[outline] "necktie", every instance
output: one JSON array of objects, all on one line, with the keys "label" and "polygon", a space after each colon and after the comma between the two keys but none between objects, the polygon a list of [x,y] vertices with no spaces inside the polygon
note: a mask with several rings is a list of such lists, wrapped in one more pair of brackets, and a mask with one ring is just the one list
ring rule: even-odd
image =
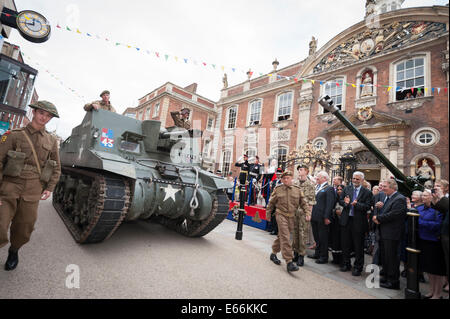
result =
[{"label": "necktie", "polygon": [[381,208],[379,213],[380,215],[383,214],[385,208],[387,203],[388,202],[390,197],[388,196],[386,196],[384,202],[383,207]]},{"label": "necktie", "polygon": [[[354,188],[353,196],[352,201],[356,200],[357,198],[357,188]],[[350,216],[354,216],[354,206],[352,205],[350,209],[349,217]]]}]

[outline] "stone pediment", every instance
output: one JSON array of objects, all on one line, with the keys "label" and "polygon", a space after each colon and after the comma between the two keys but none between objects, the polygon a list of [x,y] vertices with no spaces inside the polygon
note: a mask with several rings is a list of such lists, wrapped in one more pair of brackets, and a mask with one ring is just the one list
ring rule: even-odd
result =
[{"label": "stone pediment", "polygon": [[385,53],[419,42],[439,37],[447,32],[445,23],[435,22],[413,21],[396,21],[381,25],[379,28],[367,29],[360,32],[345,40],[325,55],[313,69],[314,73],[331,70],[355,63],[369,58],[378,54]]},{"label": "stone pediment", "polygon": [[[359,118],[358,114],[353,114],[348,118],[351,123],[360,130],[374,129],[378,128],[399,127],[405,127],[409,126],[409,121],[392,115],[371,110],[372,116],[368,120],[364,121]],[[333,125],[326,130],[328,133],[335,132],[344,131],[349,129],[341,122],[339,121]]]}]

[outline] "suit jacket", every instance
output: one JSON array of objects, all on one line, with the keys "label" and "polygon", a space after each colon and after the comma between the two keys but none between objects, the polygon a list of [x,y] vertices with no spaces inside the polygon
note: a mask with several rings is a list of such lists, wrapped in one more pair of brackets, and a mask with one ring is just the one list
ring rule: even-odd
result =
[{"label": "suit jacket", "polygon": [[[357,199],[356,197],[357,202],[353,210],[354,225],[357,231],[364,232],[368,231],[368,218],[367,213],[371,208],[373,200],[373,196],[371,191],[362,186],[361,185]],[[341,226],[346,226],[349,220],[350,210],[352,206],[351,204],[354,200],[353,196],[354,190],[354,186],[347,186],[344,190],[340,199],[340,203],[343,209],[339,222]],[[350,197],[350,203],[345,205],[344,199],[347,195]]]},{"label": "suit jacket", "polygon": [[374,207],[373,212],[373,216],[376,216],[380,214],[380,209],[376,208],[375,205],[378,202],[384,202],[385,198],[386,198],[386,194],[383,192],[379,192],[378,194],[374,196],[373,207]]},{"label": "suit jacket", "polygon": [[323,221],[324,218],[331,219],[331,215],[333,210],[335,206],[336,200],[335,202],[336,197],[334,189],[332,186],[327,185],[321,190],[316,194],[316,203],[313,207],[312,211],[311,220],[316,222]]},{"label": "suit jacket", "polygon": [[382,213],[376,216],[379,223],[380,235],[382,239],[393,240],[401,240],[405,227],[405,221],[407,210],[406,198],[402,195],[397,192],[387,201],[382,209]]}]

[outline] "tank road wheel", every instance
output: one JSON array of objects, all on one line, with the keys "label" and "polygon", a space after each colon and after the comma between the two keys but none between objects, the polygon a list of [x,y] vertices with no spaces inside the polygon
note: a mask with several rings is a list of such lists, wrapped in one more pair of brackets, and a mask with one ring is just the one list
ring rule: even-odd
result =
[{"label": "tank road wheel", "polygon": [[57,187],[58,195],[62,192],[64,196],[56,196],[53,202],[55,208],[76,241],[81,244],[100,242],[110,237],[117,229],[125,217],[130,205],[130,189],[128,180],[122,177],[113,175],[104,175],[80,169],[64,167],[62,172],[70,177],[67,178],[75,180],[76,187],[67,187],[62,183],[58,183]]},{"label": "tank road wheel", "polygon": [[210,214],[205,220],[197,221],[192,220],[184,217],[176,219],[170,219],[164,216],[159,216],[159,222],[170,229],[189,237],[201,237],[207,234],[220,224],[228,215],[229,204],[228,199],[225,193],[221,190],[216,192],[215,197],[213,201],[212,209]]}]

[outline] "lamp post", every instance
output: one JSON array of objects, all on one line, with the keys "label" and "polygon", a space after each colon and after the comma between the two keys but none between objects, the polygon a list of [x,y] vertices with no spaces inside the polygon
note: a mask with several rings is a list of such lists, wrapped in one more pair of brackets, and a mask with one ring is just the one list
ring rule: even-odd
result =
[{"label": "lamp post", "polygon": [[245,213],[245,209],[246,189],[246,185],[247,183],[244,184],[239,186],[240,191],[239,196],[240,206],[239,210],[237,226],[237,230],[235,235],[235,239],[238,240],[242,240],[243,234],[243,221]]}]

